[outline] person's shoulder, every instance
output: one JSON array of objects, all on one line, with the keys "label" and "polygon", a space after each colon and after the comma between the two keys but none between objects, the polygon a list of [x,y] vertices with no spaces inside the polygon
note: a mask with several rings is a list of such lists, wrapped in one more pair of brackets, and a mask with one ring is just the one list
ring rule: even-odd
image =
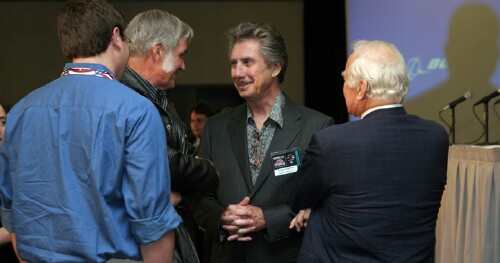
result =
[{"label": "person's shoulder", "polygon": [[129,114],[136,111],[139,114],[145,113],[149,111],[157,111],[153,103],[147,98],[117,80],[113,80],[104,78],[94,77],[92,79],[93,83],[88,87],[90,96],[94,96],[94,103],[100,105],[118,113],[119,114]]},{"label": "person's shoulder", "polygon": [[102,84],[101,88],[93,87],[93,93],[95,104],[100,105],[118,113],[119,114],[130,114],[131,112],[144,113],[148,111],[157,111],[153,103],[147,98],[118,81],[114,81],[106,79],[102,79]]},{"label": "person's shoulder", "polygon": [[57,82],[58,82],[60,78],[55,79],[48,83],[31,91],[17,102],[11,109],[10,112],[12,114],[16,113],[16,112],[24,110],[24,108],[33,106],[37,106],[40,102],[44,102],[48,100],[48,99],[54,92],[54,88],[58,86]]},{"label": "person's shoulder", "polygon": [[445,128],[441,125],[435,121],[423,118],[417,115],[411,114],[409,114],[409,117],[413,119],[414,121],[419,122],[421,126],[443,131],[446,132]]},{"label": "person's shoulder", "polygon": [[448,142],[448,133],[445,128],[444,126],[433,120],[426,119],[414,114],[407,113],[407,117],[409,121],[413,127],[418,127],[419,131],[424,131],[428,134],[432,134],[435,139],[439,141],[443,142],[443,144],[447,144]]},{"label": "person's shoulder", "polygon": [[112,112],[125,115],[133,112],[144,113],[149,110],[156,110],[153,104],[148,99],[119,82],[112,80],[99,77],[90,76],[86,76],[85,81],[62,77],[55,79],[47,84],[32,91],[20,100],[11,110],[13,113],[18,112],[22,112],[26,109],[34,107],[53,107],[60,106],[90,108],[99,108],[105,112]]},{"label": "person's shoulder", "polygon": [[138,92],[132,89],[126,85],[120,82],[115,82],[113,83],[112,83],[114,91],[118,93],[122,96],[126,98],[129,98],[135,101],[142,103],[143,103],[150,100]]},{"label": "person's shoulder", "polygon": [[448,133],[445,128],[445,127],[435,121],[422,118],[418,116],[414,115],[411,116],[414,116],[420,123],[419,127],[427,127],[427,129],[431,132],[435,134],[439,134],[442,138],[446,138],[447,141],[448,139]]}]

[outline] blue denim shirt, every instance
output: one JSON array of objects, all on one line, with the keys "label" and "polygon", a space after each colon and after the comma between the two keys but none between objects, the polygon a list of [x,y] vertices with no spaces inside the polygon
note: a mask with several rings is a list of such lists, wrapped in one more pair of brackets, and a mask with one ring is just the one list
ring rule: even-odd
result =
[{"label": "blue denim shirt", "polygon": [[[0,193],[1,219],[8,230],[16,233],[18,249],[22,258],[30,262],[103,262],[111,258],[121,258],[140,259],[139,244],[154,242],[177,227],[182,221],[169,201],[170,191],[170,173],[167,161],[165,132],[158,112],[150,101],[116,81],[96,76],[80,75],[65,75],[24,97],[9,113],[4,141],[0,151]],[[65,67],[85,67],[108,71],[102,64],[69,64]]]}]

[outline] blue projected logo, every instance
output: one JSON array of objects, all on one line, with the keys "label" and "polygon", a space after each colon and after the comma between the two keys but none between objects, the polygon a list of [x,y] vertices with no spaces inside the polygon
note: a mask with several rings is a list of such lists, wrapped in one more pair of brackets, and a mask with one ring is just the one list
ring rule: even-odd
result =
[{"label": "blue projected logo", "polygon": [[437,70],[447,69],[447,60],[444,58],[432,58],[424,69],[422,65],[419,57],[414,57],[410,59],[409,59],[407,63],[407,68],[408,68],[410,80],[414,80],[417,76],[429,73],[432,71]]}]

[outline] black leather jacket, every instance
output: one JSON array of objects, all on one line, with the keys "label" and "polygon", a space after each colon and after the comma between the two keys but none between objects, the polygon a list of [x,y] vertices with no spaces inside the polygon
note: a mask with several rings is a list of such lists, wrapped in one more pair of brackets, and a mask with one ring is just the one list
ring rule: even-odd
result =
[{"label": "black leather jacket", "polygon": [[171,179],[171,190],[180,193],[182,197],[181,203],[176,206],[176,211],[182,216],[184,223],[175,229],[176,236],[175,241],[174,262],[179,263],[199,263],[195,246],[192,240],[196,240],[198,228],[192,217],[192,211],[204,194],[209,192],[216,193],[218,186],[218,173],[213,165],[209,160],[196,158],[197,153],[195,148],[187,139],[187,131],[185,123],[181,120],[176,111],[172,101],[168,100],[167,110],[156,103],[156,99],[149,97],[147,92],[145,92],[145,87],[155,87],[130,68],[127,66],[121,82],[146,97],[157,107],[166,131],[169,163]]},{"label": "black leather jacket", "polygon": [[171,178],[171,187],[172,191],[180,192],[184,200],[188,201],[188,206],[194,207],[202,194],[209,192],[216,192],[218,185],[218,174],[214,166],[209,160],[196,158],[196,148],[187,140],[187,131],[185,123],[179,117],[173,105],[173,102],[169,100],[168,105],[166,110],[156,103],[154,98],[150,98],[145,91],[146,85],[153,86],[150,83],[130,68],[126,67],[122,83],[135,90],[152,101],[158,109],[166,130],[168,149],[168,154]]}]

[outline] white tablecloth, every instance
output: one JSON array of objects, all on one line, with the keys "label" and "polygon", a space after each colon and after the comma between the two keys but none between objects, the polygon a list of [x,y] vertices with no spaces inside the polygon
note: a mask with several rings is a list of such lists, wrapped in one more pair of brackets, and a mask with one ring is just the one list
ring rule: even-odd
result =
[{"label": "white tablecloth", "polygon": [[449,263],[469,263],[500,262],[500,146],[471,146],[455,145],[450,147],[448,160],[447,183],[443,195],[436,228],[436,262]]}]

